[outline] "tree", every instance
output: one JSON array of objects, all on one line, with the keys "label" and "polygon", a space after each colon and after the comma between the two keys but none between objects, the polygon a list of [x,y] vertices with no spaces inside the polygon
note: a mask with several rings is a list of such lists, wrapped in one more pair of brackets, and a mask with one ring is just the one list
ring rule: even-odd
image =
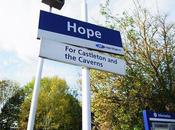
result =
[{"label": "tree", "polygon": [[7,100],[13,96],[15,94],[19,87],[19,84],[13,81],[9,80],[0,80],[0,111],[2,106],[3,107]]},{"label": "tree", "polygon": [[[72,130],[76,129],[77,130],[81,130],[81,108],[79,104],[78,100],[68,93],[68,87],[65,81],[57,77],[49,78],[46,77],[41,80],[40,94],[39,95],[37,110],[35,124],[35,129],[39,130],[40,129],[46,130],[50,129],[63,130]],[[26,129],[27,125],[28,118],[31,101],[31,99],[32,93],[28,93],[21,107],[22,111],[20,117],[20,129]],[[30,83],[25,86],[25,87],[29,88],[33,88],[34,82],[35,81],[31,81]]]},{"label": "tree", "polygon": [[6,130],[12,128],[10,127],[14,127],[18,128],[19,118],[20,109],[20,105],[21,105],[24,99],[24,94],[22,89],[19,89],[12,97],[8,99],[2,109],[2,112],[0,114],[0,126],[1,130],[4,130],[2,129]]},{"label": "tree", "polygon": [[22,92],[19,88],[19,86],[16,82],[8,80],[2,80],[1,82],[0,80],[1,98],[1,106],[2,108],[0,114],[0,129],[11,129],[9,128],[16,124],[17,126],[18,119],[18,115],[20,111],[19,107],[22,101],[23,100],[21,96],[20,96]]},{"label": "tree", "polygon": [[126,53],[124,58],[127,64],[127,72],[125,77],[118,76],[114,74],[107,73],[96,71],[91,72],[92,75],[91,82],[93,94],[93,101],[92,105],[95,118],[94,122],[96,129],[112,129],[116,130],[123,129],[121,130],[143,129],[143,126],[141,112],[145,109],[161,112],[167,111],[171,112],[175,112],[175,69],[173,66],[173,54],[175,51],[175,29],[174,24],[168,23],[167,15],[153,15],[146,9],[142,7],[139,3],[135,3],[135,9],[132,14],[124,12],[122,17],[118,18],[113,15],[112,14],[109,7],[110,2],[111,1],[107,0],[105,5],[102,8],[101,13],[105,16],[106,20],[107,27],[115,29],[120,30],[124,47]]}]

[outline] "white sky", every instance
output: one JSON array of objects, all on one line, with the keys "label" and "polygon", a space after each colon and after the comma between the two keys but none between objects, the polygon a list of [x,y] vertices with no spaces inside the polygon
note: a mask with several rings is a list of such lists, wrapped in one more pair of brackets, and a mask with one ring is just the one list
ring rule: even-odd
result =
[{"label": "white sky", "polygon": [[[22,86],[28,82],[35,76],[37,64],[37,58],[39,51],[40,41],[36,40],[38,23],[39,11],[41,9],[46,10],[50,10],[45,4],[41,4],[40,0],[0,0],[0,62],[0,79],[10,79],[18,81]],[[80,77],[81,71],[81,67],[74,66],[57,62],[45,60],[43,71],[43,76],[48,76],[57,75],[62,78],[66,79],[66,80],[70,86],[77,86],[77,81]],[[158,6],[161,12],[165,12],[169,14],[172,20],[175,16],[174,8],[175,6],[175,0],[140,0],[141,4],[145,5],[147,7],[152,11],[156,11],[156,7]],[[81,19],[81,0],[65,0],[66,2],[62,10],[60,11],[53,9],[53,12],[77,19]],[[99,7],[100,3],[104,3],[106,0],[87,0],[88,4],[89,14],[89,21],[93,23],[95,22],[102,23],[104,22],[102,18],[99,13]],[[121,14],[125,10],[129,10],[133,8],[133,4],[132,0],[111,0],[111,8],[114,14]]]}]

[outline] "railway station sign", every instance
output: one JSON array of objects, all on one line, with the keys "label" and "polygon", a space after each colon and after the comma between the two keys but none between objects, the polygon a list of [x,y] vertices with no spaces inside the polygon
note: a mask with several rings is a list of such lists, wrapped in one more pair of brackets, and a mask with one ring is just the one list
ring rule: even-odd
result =
[{"label": "railway station sign", "polygon": [[111,53],[115,54],[124,55],[124,52],[122,44],[120,32],[110,29],[92,24],[85,22],[77,20],[63,16],[44,11],[40,11],[39,25],[38,30],[38,37],[39,39],[43,39],[43,38],[52,40],[57,41],[60,43],[65,43],[82,47],[99,51]]},{"label": "railway station sign", "polygon": [[121,75],[125,75],[125,68],[126,64],[124,60],[119,59],[112,57],[111,56],[102,54],[98,52],[89,50],[84,48],[77,47],[67,44],[59,43],[55,41],[46,39],[42,39],[41,44],[40,53],[39,55],[40,57],[48,59],[62,62],[76,65],[81,66],[85,66],[89,68],[92,68],[109,72],[115,73]]},{"label": "railway station sign", "polygon": [[170,113],[164,112],[162,113],[158,112],[154,112],[145,110],[143,112],[144,124],[145,130],[175,130],[175,113]]}]

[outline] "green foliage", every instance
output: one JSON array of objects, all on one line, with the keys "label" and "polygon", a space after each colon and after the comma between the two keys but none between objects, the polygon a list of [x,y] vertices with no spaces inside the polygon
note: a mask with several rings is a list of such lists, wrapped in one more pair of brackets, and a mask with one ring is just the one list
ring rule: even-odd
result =
[{"label": "green foliage", "polygon": [[[5,87],[8,88],[7,90],[6,88],[6,92],[4,90],[4,93],[8,93],[8,94],[5,95],[8,97],[5,97],[6,101],[4,104],[0,114],[0,129],[3,130],[3,129],[6,130],[11,128],[9,127],[17,127],[18,125],[19,116],[20,110],[20,106],[23,101],[24,97],[23,95],[24,95],[23,91],[19,89],[19,85],[18,87],[17,84],[11,81],[4,81],[5,83],[9,85],[10,83],[10,86],[8,86]],[[9,90],[9,88],[7,87],[10,87],[11,90]],[[7,92],[11,92],[9,93]],[[12,94],[13,92],[13,96]]]},{"label": "green foliage", "polygon": [[12,97],[16,92],[19,88],[19,86],[16,82],[8,80],[0,80],[0,107],[1,105],[4,106],[4,105],[8,99]]},{"label": "green foliage", "polygon": [[145,109],[161,112],[169,111],[170,112],[175,112],[175,69],[173,66],[173,54],[175,51],[175,29],[174,24],[168,23],[167,16],[165,15],[153,15],[147,10],[143,8],[137,2],[135,5],[135,9],[131,15],[126,12],[124,12],[122,17],[118,18],[111,13],[109,6],[109,0],[107,2],[102,8],[101,13],[105,16],[106,20],[107,27],[115,29],[120,30],[125,51],[125,58],[127,65],[127,72],[125,77],[118,76],[114,74],[96,71],[92,70],[91,84],[93,93],[93,102],[92,102],[94,117],[94,129],[102,129],[125,130],[139,130],[143,129],[142,115],[142,111]]},{"label": "green foliage", "polygon": [[[65,81],[56,77],[52,77],[54,78],[43,78],[41,81],[40,93],[39,96],[37,110],[35,124],[35,129],[52,130],[77,130],[81,130],[81,108],[79,104],[78,100],[68,93],[68,87]],[[26,97],[24,102],[21,107],[22,111],[20,117],[20,128],[21,130],[26,129],[27,125],[28,118],[32,93],[30,92],[29,92]],[[28,83],[25,87],[27,91],[32,89],[35,81],[31,81],[33,82]]]}]

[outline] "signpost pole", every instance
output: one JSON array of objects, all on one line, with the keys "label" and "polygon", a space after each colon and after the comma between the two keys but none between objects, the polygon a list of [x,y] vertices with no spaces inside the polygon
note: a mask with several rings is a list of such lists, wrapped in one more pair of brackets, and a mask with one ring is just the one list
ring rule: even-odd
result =
[{"label": "signpost pole", "polygon": [[30,110],[29,119],[28,123],[27,130],[33,130],[35,118],[37,108],[37,104],[39,92],[40,83],[42,72],[43,65],[44,61],[44,59],[39,57],[37,71],[35,81],[33,93],[31,105]]},{"label": "signpost pole", "polygon": [[[90,73],[89,68],[85,67],[83,67],[82,70],[82,124],[83,130],[91,130],[91,100],[90,96],[91,98],[90,93]],[[87,1],[85,0],[83,0],[82,5],[82,16],[83,20],[87,22],[88,20],[87,5]]]},{"label": "signpost pole", "polygon": [[[39,56],[37,71],[35,79],[35,81],[33,93],[31,104],[30,110],[28,123],[27,130],[33,130],[34,126],[35,118],[37,107],[38,98],[39,94],[40,80],[41,80],[42,72],[44,61],[44,59],[40,57]],[[52,12],[52,7],[50,7],[49,10],[49,12]]]}]

